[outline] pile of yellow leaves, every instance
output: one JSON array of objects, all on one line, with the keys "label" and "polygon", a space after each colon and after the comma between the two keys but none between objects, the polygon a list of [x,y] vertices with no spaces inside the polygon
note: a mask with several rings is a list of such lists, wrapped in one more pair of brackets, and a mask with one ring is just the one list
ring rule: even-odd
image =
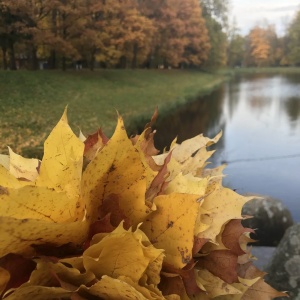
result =
[{"label": "pile of yellow leaves", "polygon": [[0,299],[74,299],[212,299],[271,299],[286,294],[278,292],[266,284],[263,279],[264,274],[252,264],[253,258],[247,246],[250,230],[241,225],[241,209],[248,199],[221,185],[223,167],[206,169],[207,161],[214,151],[208,151],[206,147],[218,141],[220,135],[210,139],[199,135],[178,145],[174,140],[169,150],[161,154],[154,148],[152,124],[155,120],[156,114],[140,136],[128,138],[120,115],[114,135],[109,140],[101,130],[86,138],[82,135],[78,138],[70,129],[65,112],[45,143],[43,160],[22,158],[11,150],[9,156],[0,155]]}]

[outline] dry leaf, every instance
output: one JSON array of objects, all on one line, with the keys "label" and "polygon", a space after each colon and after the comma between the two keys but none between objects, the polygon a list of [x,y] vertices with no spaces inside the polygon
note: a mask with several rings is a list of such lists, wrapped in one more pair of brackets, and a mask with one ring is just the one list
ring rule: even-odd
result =
[{"label": "dry leaf", "polygon": [[119,117],[117,126],[113,136],[87,167],[83,174],[82,199],[87,202],[88,211],[86,217],[93,222],[97,219],[97,215],[106,198],[108,198],[112,195],[118,195],[118,202],[120,209],[132,225],[136,226],[150,213],[151,209],[145,204],[146,178],[145,169],[140,159],[140,155],[131,143],[127,136],[122,119]]},{"label": "dry leaf", "polygon": [[147,217],[141,228],[147,235],[154,246],[161,249],[165,249],[166,258],[165,261],[177,268],[182,269],[192,258],[192,254],[194,235],[193,235],[199,206],[198,197],[197,195],[179,194],[174,193],[169,195],[162,195],[155,198],[154,202],[158,209]]}]

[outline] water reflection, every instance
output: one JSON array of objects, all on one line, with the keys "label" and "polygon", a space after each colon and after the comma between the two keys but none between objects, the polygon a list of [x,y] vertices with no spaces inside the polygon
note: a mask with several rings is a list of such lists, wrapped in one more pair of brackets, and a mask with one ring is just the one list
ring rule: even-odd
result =
[{"label": "water reflection", "polygon": [[225,96],[225,86],[207,96],[202,97],[197,101],[191,102],[187,106],[176,109],[165,118],[158,121],[157,128],[159,132],[155,137],[155,143],[157,148],[161,150],[170,145],[173,140],[176,136],[179,143],[186,139],[191,138],[200,133],[204,133],[209,136],[215,136],[224,126],[224,121],[222,122],[223,103]]},{"label": "water reflection", "polygon": [[[213,165],[218,165],[225,161],[229,164],[224,172],[229,175],[224,179],[224,184],[236,189],[240,193],[256,193],[269,195],[281,199],[291,211],[296,221],[300,222],[300,88],[300,75],[272,75],[254,74],[256,75],[241,76],[226,84],[219,90],[209,96],[201,98],[184,109],[175,113],[165,121],[168,125],[159,126],[159,135],[163,137],[158,143],[160,148],[170,143],[177,133],[180,141],[202,132],[206,135],[212,137],[220,130],[224,131],[223,137],[217,146],[218,150],[212,159]],[[171,132],[169,124],[173,124]],[[167,130],[162,133],[164,127]]]},{"label": "water reflection", "polygon": [[299,121],[300,111],[300,103],[299,98],[295,97],[290,97],[292,98],[288,98],[287,101],[284,102],[284,104],[286,111],[290,118],[290,122],[292,126],[293,125],[292,127],[294,127],[294,124],[298,122],[296,121]]}]

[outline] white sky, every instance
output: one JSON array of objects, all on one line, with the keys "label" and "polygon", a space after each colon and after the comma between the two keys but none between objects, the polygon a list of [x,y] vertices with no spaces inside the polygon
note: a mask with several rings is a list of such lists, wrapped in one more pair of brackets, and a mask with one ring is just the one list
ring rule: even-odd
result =
[{"label": "white sky", "polygon": [[256,25],[266,19],[270,24],[275,24],[276,30],[279,35],[283,35],[286,27],[292,19],[296,12],[296,11],[300,10],[300,0],[231,0],[231,16],[236,18],[237,24],[240,29],[240,34],[245,35],[249,33],[249,29]]}]

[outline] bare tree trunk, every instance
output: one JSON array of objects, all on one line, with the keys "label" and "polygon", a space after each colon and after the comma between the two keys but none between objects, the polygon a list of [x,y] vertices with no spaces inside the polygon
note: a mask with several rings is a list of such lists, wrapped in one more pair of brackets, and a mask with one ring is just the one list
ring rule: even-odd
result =
[{"label": "bare tree trunk", "polygon": [[37,50],[35,46],[32,46],[31,53],[31,64],[32,70],[38,70],[39,65],[38,67],[38,65]]},{"label": "bare tree trunk", "polygon": [[[55,9],[53,9],[51,15],[51,26],[52,26],[51,30],[54,36],[56,37],[57,35],[57,10]],[[56,69],[56,50],[52,49],[51,49],[50,53],[49,62],[49,68],[52,69]]]},{"label": "bare tree trunk", "polygon": [[8,66],[7,57],[7,49],[4,45],[2,48],[2,61],[4,70],[7,70]]},{"label": "bare tree trunk", "polygon": [[66,71],[67,67],[66,66],[66,58],[64,55],[62,58],[62,70],[65,71]]},{"label": "bare tree trunk", "polygon": [[135,69],[137,66],[137,60],[138,48],[138,44],[136,43],[134,43],[133,50],[133,54],[132,65],[132,69]]},{"label": "bare tree trunk", "polygon": [[15,56],[14,46],[14,42],[10,40],[8,41],[9,53],[9,64],[10,70],[17,70]]},{"label": "bare tree trunk", "polygon": [[56,52],[53,48],[50,53],[49,64],[49,68],[52,69],[56,69]]},{"label": "bare tree trunk", "polygon": [[95,65],[95,56],[96,50],[94,49],[90,51],[92,52],[91,53],[90,66],[89,66],[91,71],[94,71]]},{"label": "bare tree trunk", "polygon": [[[66,40],[67,34],[66,28],[65,25],[66,16],[64,12],[62,15],[62,28],[63,26],[62,35],[64,40]],[[66,71],[67,66],[66,65],[66,59],[65,55],[63,55],[62,60],[62,70],[65,71]]]}]

